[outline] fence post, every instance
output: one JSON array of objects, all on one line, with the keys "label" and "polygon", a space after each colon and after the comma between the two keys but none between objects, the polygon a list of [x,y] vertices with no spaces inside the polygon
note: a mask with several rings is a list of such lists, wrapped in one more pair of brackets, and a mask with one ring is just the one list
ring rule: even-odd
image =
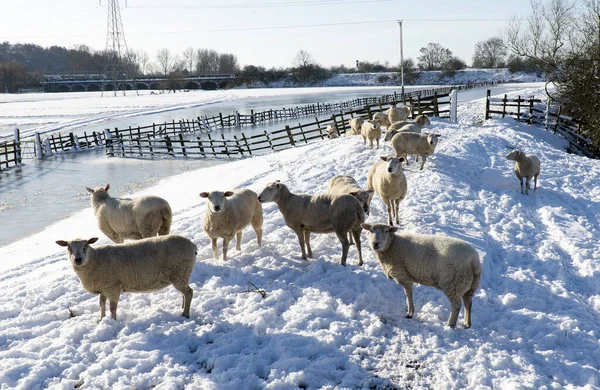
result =
[{"label": "fence post", "polygon": [[167,135],[165,135],[165,141],[167,149],[167,151],[170,156],[174,157],[173,149],[172,147],[172,143],[169,136]]},{"label": "fence post", "polygon": [[252,152],[247,141],[247,139],[244,133],[242,131],[242,137],[243,139],[249,154],[252,155]]},{"label": "fence post", "polygon": [[219,117],[221,128],[224,128],[224,125],[222,113],[219,112]]},{"label": "fence post", "polygon": [[503,118],[505,118],[506,112],[507,96],[507,94],[505,94],[503,100],[502,117]]},{"label": "fence post", "polygon": [[533,101],[534,97],[533,96],[530,98],[529,105],[529,117],[528,124],[530,124],[531,126],[533,115]]},{"label": "fence post", "polygon": [[[457,89],[456,91],[455,89],[451,91],[450,96],[450,121],[453,122],[457,122],[457,108],[458,104],[457,97]],[[437,93],[435,93],[435,101],[434,106],[438,116],[439,116],[439,111],[437,101]]]},{"label": "fence post", "polygon": [[112,156],[114,156],[113,143],[112,135],[109,130],[110,129],[106,129],[104,130],[105,138],[105,146],[107,155]]},{"label": "fence post", "polygon": [[550,109],[550,100],[548,100],[547,103],[545,111],[545,128],[547,131],[549,127]]},{"label": "fence post", "polygon": [[491,91],[489,88],[486,93],[486,97],[485,116],[485,120],[491,119],[490,118],[490,112],[489,114],[490,108],[490,99]]},{"label": "fence post", "polygon": [[14,133],[14,155],[15,163],[17,164],[21,164],[22,160],[21,146],[20,139],[20,132],[18,128],[15,128]]},{"label": "fence post", "polygon": [[206,156],[202,142],[200,137],[196,137],[197,139],[199,150],[199,151],[202,156],[202,157],[206,157]]},{"label": "fence post", "polygon": [[154,158],[154,156],[152,144],[152,140],[150,135],[149,134],[147,135],[148,141],[148,145],[151,157],[152,158]]},{"label": "fence post", "polygon": [[35,145],[34,152],[35,150],[36,159],[41,160],[43,159],[43,152],[42,148],[41,139],[39,132],[36,132],[35,135]]},{"label": "fence post", "polygon": [[520,95],[518,95],[517,102],[517,121],[520,121],[521,100]]},{"label": "fence post", "polygon": [[253,126],[256,124],[254,110],[251,110],[251,122]]},{"label": "fence post", "polygon": [[180,132],[179,136],[179,140],[181,145],[182,154],[183,152],[184,157],[187,157],[187,155],[184,140],[183,136]]},{"label": "fence post", "polygon": [[240,146],[237,136],[234,134],[233,136],[236,144],[237,152],[242,156],[244,155],[244,151],[243,150]]},{"label": "fence post", "polygon": [[294,146],[295,146],[295,143],[290,129],[289,125],[286,125],[285,128],[286,131],[291,145]]}]

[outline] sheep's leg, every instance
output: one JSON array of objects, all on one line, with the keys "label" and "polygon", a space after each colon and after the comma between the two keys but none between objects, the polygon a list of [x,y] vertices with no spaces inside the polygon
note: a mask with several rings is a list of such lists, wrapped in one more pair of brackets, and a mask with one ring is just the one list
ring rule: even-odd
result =
[{"label": "sheep's leg", "polygon": [[377,148],[378,150],[380,146],[379,142],[379,138],[376,139],[377,144]]},{"label": "sheep's leg", "polygon": [[539,174],[535,174],[537,175],[534,175],[534,191],[536,191],[537,187],[537,179]]},{"label": "sheep's leg", "polygon": [[109,305],[111,316],[115,321],[117,318],[117,314],[116,316],[117,311],[118,301],[119,300],[118,296],[116,297],[109,298]]},{"label": "sheep's leg", "polygon": [[342,245],[342,254],[341,263],[344,267],[346,264],[346,262],[349,249],[349,241],[348,241],[346,233],[336,232],[336,234]]},{"label": "sheep's leg", "polygon": [[461,301],[462,300],[459,299],[451,301],[451,313],[449,317],[447,325],[451,327],[451,328],[455,328],[461,307]]},{"label": "sheep's leg", "polygon": [[425,155],[421,155],[422,159],[422,161],[421,165],[420,170],[423,170],[424,165],[426,161],[426,157]]},{"label": "sheep's leg", "polygon": [[305,243],[308,257],[311,258],[313,257],[312,252],[312,250],[310,244],[310,231],[305,230],[304,233]]},{"label": "sheep's leg", "polygon": [[523,185],[524,187],[523,181],[523,177],[521,177],[519,176],[518,178],[520,182],[521,188],[521,194],[524,194],[524,192]]},{"label": "sheep's leg", "polygon": [[364,136],[362,136],[363,140],[363,144],[366,145],[366,137]]},{"label": "sheep's leg", "polygon": [[373,149],[373,139],[371,138],[369,139],[370,143],[370,149]]},{"label": "sheep's leg", "polygon": [[101,320],[105,317],[106,311],[106,296],[100,294],[99,300],[100,310],[100,320]]},{"label": "sheep's leg", "polygon": [[305,242],[304,233],[301,229],[300,231],[295,231],[295,232],[297,235],[301,249],[301,257],[303,260],[307,260],[307,258],[305,250]]},{"label": "sheep's leg", "polygon": [[392,204],[394,209],[393,212],[394,212],[395,220],[396,224],[399,225],[399,207],[400,199],[396,199],[391,201]]},{"label": "sheep's leg", "polygon": [[356,229],[352,231],[351,232],[352,236],[354,236],[354,242],[356,243],[356,247],[358,252],[358,266],[362,266],[363,265],[363,261],[361,247],[361,241],[360,239],[361,229]]},{"label": "sheep's leg", "polygon": [[242,231],[236,233],[236,250],[241,251]]},{"label": "sheep's leg", "polygon": [[214,259],[218,260],[219,258],[217,242],[217,238],[215,237],[216,238],[211,237],[212,248],[213,254]]},{"label": "sheep's leg", "polygon": [[190,309],[191,305],[191,301],[193,296],[193,292],[192,288],[189,285],[186,284],[179,286],[173,286],[177,289],[182,293],[184,303],[182,307],[183,307],[182,316],[188,318],[189,318]]},{"label": "sheep's leg", "polygon": [[471,324],[471,319],[472,299],[472,295],[470,294],[465,294],[462,298],[464,305],[464,327],[466,328],[470,328]]},{"label": "sheep's leg", "polygon": [[390,226],[393,226],[392,214],[392,210],[393,206],[392,201],[388,199],[387,199],[383,202],[385,203],[388,214],[388,221]]},{"label": "sheep's leg", "polygon": [[526,177],[525,188],[525,194],[528,195],[528,191],[530,187],[530,176],[528,176]]},{"label": "sheep's leg", "polygon": [[227,256],[228,246],[233,237],[234,236],[231,236],[227,237],[223,237],[223,261],[227,261]]},{"label": "sheep's leg", "polygon": [[413,293],[413,283],[404,283],[402,285],[404,289],[406,298],[407,311],[406,318],[412,318],[414,314],[414,310]]},{"label": "sheep's leg", "polygon": [[348,234],[349,245],[354,245],[353,236],[352,238],[352,234],[350,231]]},{"label": "sheep's leg", "polygon": [[255,213],[251,221],[251,224],[256,234],[259,247],[261,246],[262,242],[262,222],[263,224],[262,208],[260,208],[259,212]]}]

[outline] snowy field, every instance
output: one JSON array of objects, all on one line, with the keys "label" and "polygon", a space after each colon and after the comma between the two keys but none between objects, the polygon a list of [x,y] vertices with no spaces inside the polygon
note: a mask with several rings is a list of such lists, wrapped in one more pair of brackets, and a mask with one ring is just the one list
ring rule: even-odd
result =
[{"label": "snowy field", "polygon": [[[405,168],[409,192],[400,206],[401,228],[411,232],[445,234],[468,241],[479,251],[483,267],[481,287],[474,297],[472,329],[445,327],[450,305],[442,293],[430,287],[415,287],[415,318],[406,319],[403,289],[385,277],[363,234],[364,267],[357,267],[356,247],[351,247],[346,268],[339,264],[341,247],[335,235],[312,235],[313,259],[301,261],[298,241],[273,203],[264,204],[263,247],[259,249],[252,229],[245,230],[241,253],[230,248],[228,263],[212,259],[210,244],[200,225],[206,208],[198,192],[246,187],[260,192],[266,183],[279,178],[294,192],[325,193],[328,180],[337,173],[351,174],[364,186],[368,169],[380,156],[390,153],[389,147],[374,151],[364,147],[360,137],[344,137],[265,156],[183,173],[142,192],[162,196],[170,202],[175,215],[171,232],[186,235],[200,247],[191,282],[194,293],[190,320],[180,317],[180,293],[171,287],[151,294],[123,294],[117,322],[107,317],[99,323],[98,298],[84,291],[56,240],[98,236],[100,244],[109,242],[98,230],[90,208],[0,250],[0,388],[179,389],[359,389],[363,388],[466,389],[599,389],[600,383],[600,162],[564,153],[562,140],[540,128],[519,124],[512,119],[483,121],[483,100],[459,106],[459,124],[433,118],[431,129],[443,135],[436,151],[421,172],[414,163]],[[538,191],[523,196],[506,155],[513,146],[538,155],[542,165]],[[386,214],[382,201],[376,195],[368,222],[384,222]],[[250,281],[267,292],[266,298],[248,290]],[[534,90],[519,93],[528,97]]]}]

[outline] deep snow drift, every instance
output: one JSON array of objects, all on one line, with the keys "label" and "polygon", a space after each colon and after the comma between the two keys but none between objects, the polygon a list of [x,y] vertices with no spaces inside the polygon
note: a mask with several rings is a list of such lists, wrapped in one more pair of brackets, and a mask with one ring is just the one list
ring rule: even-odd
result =
[{"label": "deep snow drift", "polygon": [[[412,162],[406,169],[409,193],[400,206],[402,229],[413,232],[446,234],[469,241],[480,253],[483,267],[481,286],[474,299],[472,329],[450,329],[445,326],[450,304],[441,292],[421,285],[415,288],[416,317],[406,320],[403,289],[384,276],[363,235],[364,267],[357,267],[356,247],[350,249],[347,268],[339,264],[341,247],[334,234],[311,236],[315,259],[301,261],[298,241],[273,203],[264,204],[263,248],[258,247],[252,229],[245,229],[241,253],[230,248],[228,263],[212,259],[209,240],[200,227],[205,207],[199,191],[248,187],[258,192],[270,180],[281,179],[295,192],[325,193],[328,180],[337,173],[351,174],[364,186],[368,169],[379,155],[390,153],[389,146],[374,151],[364,147],[360,137],[342,137],[266,156],[180,174],[143,192],[168,198],[174,213],[172,232],[190,237],[200,248],[192,281],[194,293],[190,320],[179,317],[180,295],[173,287],[150,294],[124,294],[119,305],[119,320],[99,319],[98,298],[84,291],[56,240],[97,236],[106,243],[89,208],[66,220],[60,221],[43,232],[0,249],[0,382],[3,388],[116,388],[288,389],[297,388],[597,388],[600,384],[600,162],[564,153],[562,140],[538,127],[529,127],[510,119],[482,122],[483,102],[462,104],[457,125],[434,117],[431,128],[443,135],[436,151],[420,172]],[[540,157],[542,168],[538,191],[528,196],[521,195],[506,154],[515,146]],[[376,195],[369,222],[385,222],[385,208]],[[248,290],[250,281],[267,292],[266,298]]]}]

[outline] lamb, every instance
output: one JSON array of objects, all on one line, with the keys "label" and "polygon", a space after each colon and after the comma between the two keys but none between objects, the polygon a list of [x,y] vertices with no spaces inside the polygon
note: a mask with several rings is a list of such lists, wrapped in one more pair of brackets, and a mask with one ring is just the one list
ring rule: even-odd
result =
[{"label": "lamb", "polygon": [[378,121],[374,120],[366,120],[362,125],[361,130],[361,134],[363,139],[363,143],[366,144],[366,140],[369,139],[371,150],[373,147],[373,140],[377,140],[377,148],[379,148],[379,140],[381,137],[381,130]]},{"label": "lamb", "polygon": [[471,324],[472,299],[480,284],[481,272],[481,265],[478,253],[471,245],[464,241],[450,237],[438,235],[425,235],[406,233],[397,233],[398,228],[380,224],[371,225],[367,224],[361,224],[367,232],[369,243],[381,265],[385,274],[389,279],[393,279],[404,288],[407,306],[407,318],[411,318],[414,313],[414,307],[412,291],[413,283],[434,287],[442,291],[451,302],[451,311],[447,324],[453,329],[456,325],[461,307],[461,298],[464,305],[464,327],[469,328]]},{"label": "lamb", "polygon": [[[406,157],[407,154],[417,154],[421,156],[422,160],[420,170],[422,170],[428,156],[434,153],[438,140],[439,134],[422,134],[410,132],[401,132],[394,135],[391,140],[391,145],[395,152],[397,157]],[[408,164],[408,160],[406,160],[407,166]]]},{"label": "lamb", "polygon": [[390,126],[389,118],[387,113],[382,112],[378,112],[374,114],[373,115],[372,120],[374,120],[378,122],[380,126],[383,126],[387,128]]},{"label": "lamb", "polygon": [[84,188],[91,193],[91,203],[101,231],[115,243],[123,243],[125,239],[139,239],[169,234],[172,218],[172,213],[170,205],[165,199],[155,196],[143,196],[135,198],[112,198],[108,193],[110,186],[108,183],[104,188],[100,187],[94,189]]},{"label": "lamb", "polygon": [[[540,161],[538,157],[534,155],[527,155],[516,148],[505,157],[509,160],[515,161],[514,171],[516,176],[519,180],[521,185],[521,193],[528,195],[528,190],[530,186],[530,181],[533,176],[534,180],[534,192],[537,187],[537,181],[540,171]],[[525,193],[523,190],[523,178],[526,178],[525,189]]]},{"label": "lamb", "polygon": [[364,119],[359,117],[355,117],[357,118],[352,118],[349,122],[350,127],[350,131],[346,132],[346,136],[357,135],[361,134],[361,129],[363,122],[364,124]]},{"label": "lamb", "polygon": [[336,124],[334,123],[332,124],[328,124],[326,130],[327,135],[329,139],[334,139],[339,137],[339,135]]},{"label": "lamb", "polygon": [[380,161],[378,161],[369,169],[367,177],[367,188],[376,192],[382,200],[386,207],[388,214],[388,223],[393,226],[393,217],[397,225],[399,222],[398,210],[400,201],[406,196],[407,188],[407,182],[401,165],[405,158],[389,157],[382,156]]},{"label": "lamb", "polygon": [[412,121],[401,121],[392,123],[388,129],[385,137],[385,141],[390,141],[393,136],[399,132],[410,132],[421,133],[423,127],[430,124],[429,118],[425,115],[419,115]]},{"label": "lamb", "polygon": [[261,246],[262,240],[262,227],[263,219],[262,206],[259,201],[256,193],[247,189],[223,192],[217,191],[200,193],[200,197],[207,198],[203,229],[211,239],[213,255],[215,259],[219,259],[217,248],[217,238],[223,238],[223,260],[227,261],[227,252],[229,243],[236,235],[236,250],[241,250],[242,229],[251,224],[256,234],[258,245]]},{"label": "lamb", "polygon": [[393,124],[394,122],[407,120],[406,119],[411,115],[411,109],[409,106],[403,105],[405,106],[396,107],[392,106],[387,110],[389,122]]},{"label": "lamb", "polygon": [[312,258],[312,251],[310,245],[310,233],[328,233],[335,232],[342,245],[342,253],[341,264],[345,266],[349,248],[348,231],[352,233],[358,252],[358,266],[363,265],[360,236],[361,230],[360,224],[365,221],[365,214],[359,201],[353,195],[336,195],[326,194],[313,196],[304,194],[294,194],[282,183],[278,181],[268,184],[258,197],[260,203],[275,202],[283,216],[285,223],[296,233],[301,247],[302,259],[307,260],[307,255]]},{"label": "lamb", "polygon": [[167,235],[147,238],[137,241],[120,244],[103,245],[95,247],[89,246],[97,241],[97,238],[86,239],[77,239],[70,241],[59,240],[55,242],[60,246],[67,247],[67,254],[74,270],[86,291],[100,295],[99,301],[101,314],[100,319],[105,317],[106,298],[109,302],[111,317],[116,320],[117,307],[121,292],[147,292],[156,291],[172,285],[183,294],[182,315],[188,319],[193,291],[189,284],[189,280],[196,260],[197,248],[195,244],[187,238],[177,235]]}]

